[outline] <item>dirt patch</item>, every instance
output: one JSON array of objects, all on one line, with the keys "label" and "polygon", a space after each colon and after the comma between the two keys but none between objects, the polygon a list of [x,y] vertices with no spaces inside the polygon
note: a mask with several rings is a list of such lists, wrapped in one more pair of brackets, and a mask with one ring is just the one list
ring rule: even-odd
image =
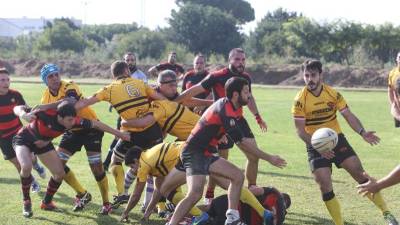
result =
[{"label": "dirt patch", "polygon": [[[369,68],[337,66],[324,67],[324,81],[331,85],[345,87],[383,87],[387,86],[387,80],[388,70]],[[300,65],[281,65],[277,66],[259,65],[254,65],[245,68],[251,75],[254,83],[260,84],[300,86],[304,84],[300,71]],[[62,75],[69,77],[79,76],[81,77],[106,78],[110,78],[110,65],[99,63],[84,63],[74,60],[61,60],[53,62],[60,66]],[[21,60],[0,60],[0,67],[4,66],[13,74],[20,76],[39,76],[41,67],[47,62],[35,59]],[[140,65],[138,68],[145,72],[149,69],[151,65]],[[210,65],[211,71],[222,66],[220,65]],[[184,65],[185,69],[189,69],[191,65]]]}]

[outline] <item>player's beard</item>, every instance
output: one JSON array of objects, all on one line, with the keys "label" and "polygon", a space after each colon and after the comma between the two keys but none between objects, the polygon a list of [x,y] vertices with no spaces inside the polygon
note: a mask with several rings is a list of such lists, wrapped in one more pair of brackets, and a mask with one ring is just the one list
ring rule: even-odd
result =
[{"label": "player's beard", "polygon": [[129,65],[129,69],[130,73],[133,73],[137,70],[136,65]]},{"label": "player's beard", "polygon": [[320,79],[319,81],[315,83],[316,82],[311,81],[306,85],[308,86],[310,91],[314,91],[317,90],[320,85],[321,81],[320,83]]},{"label": "player's beard", "polygon": [[235,74],[240,74],[244,72],[245,66],[243,65],[239,65],[241,66],[236,67],[231,64],[229,67],[230,70]]}]

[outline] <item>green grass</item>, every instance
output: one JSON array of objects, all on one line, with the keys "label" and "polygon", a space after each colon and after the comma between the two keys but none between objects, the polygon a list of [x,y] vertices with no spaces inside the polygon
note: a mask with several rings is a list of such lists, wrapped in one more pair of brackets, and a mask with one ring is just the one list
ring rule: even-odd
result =
[{"label": "green grass", "polygon": [[[297,90],[293,89],[278,89],[258,87],[253,89],[259,108],[268,124],[268,130],[267,134],[261,133],[251,114],[247,111],[245,115],[252,127],[259,145],[265,151],[280,155],[287,160],[288,166],[284,169],[277,169],[264,162],[260,163],[258,185],[272,185],[291,195],[292,203],[285,224],[333,224],[321,199],[320,191],[310,175],[304,145],[296,135],[290,111],[292,102]],[[21,195],[19,178],[13,166],[9,163],[3,161],[0,167],[0,197],[1,201],[0,212],[0,224],[117,224],[122,209],[115,210],[110,216],[102,216],[97,213],[101,206],[101,200],[97,185],[89,169],[86,157],[83,150],[70,159],[69,166],[77,175],[82,184],[93,194],[93,200],[83,212],[75,213],[71,211],[74,193],[71,188],[64,182],[55,196],[55,200],[62,213],[40,211],[39,204],[43,194],[38,195],[32,194],[34,215],[32,219],[24,219],[21,214]],[[379,146],[371,147],[366,143],[354,132],[350,128],[340,116],[340,120],[343,130],[351,144],[362,160],[364,168],[373,176],[381,177],[388,173],[399,161],[398,148],[400,141],[397,137],[399,131],[394,129],[392,119],[389,112],[386,94],[382,92],[360,92],[342,91],[352,110],[360,119],[366,128],[375,130],[382,140]],[[372,225],[385,224],[380,213],[369,200],[356,194],[356,183],[345,171],[334,168],[333,173],[333,183],[335,192],[341,203],[344,218],[348,224],[368,224]],[[38,104],[44,86],[40,84],[13,83],[12,88],[19,90],[30,105]],[[400,185],[383,191],[386,200],[393,213],[400,219]],[[108,104],[101,103],[93,106],[101,120],[114,127],[116,119],[116,114],[107,112]],[[240,167],[244,169],[245,156],[236,148],[231,151],[230,160]],[[86,96],[90,95],[100,88],[100,85],[82,85],[81,88]],[[103,143],[103,156],[104,158],[112,137],[106,133]],[[133,219],[131,224],[138,224],[141,216],[137,208],[130,215]],[[116,191],[112,176],[108,174],[110,186],[110,195]],[[165,224],[153,215],[149,224]],[[47,180],[40,180],[43,191],[47,184]]]}]

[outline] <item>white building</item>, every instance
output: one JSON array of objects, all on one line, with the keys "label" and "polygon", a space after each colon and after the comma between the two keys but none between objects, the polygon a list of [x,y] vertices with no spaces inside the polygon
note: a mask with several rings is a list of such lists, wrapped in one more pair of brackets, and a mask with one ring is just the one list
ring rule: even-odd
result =
[{"label": "white building", "polygon": [[[15,37],[21,35],[25,35],[29,34],[33,32],[42,32],[48,21],[52,23],[53,19],[47,19],[43,17],[41,18],[27,18],[23,17],[25,18],[0,18],[0,37]],[[82,21],[71,18],[70,20],[77,26],[79,27],[82,25]]]}]

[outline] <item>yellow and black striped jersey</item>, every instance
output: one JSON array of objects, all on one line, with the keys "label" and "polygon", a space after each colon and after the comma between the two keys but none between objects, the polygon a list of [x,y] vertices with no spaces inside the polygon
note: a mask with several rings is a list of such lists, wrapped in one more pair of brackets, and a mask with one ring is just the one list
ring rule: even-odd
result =
[{"label": "yellow and black striped jersey", "polygon": [[333,129],[338,133],[341,133],[341,129],[337,120],[336,115],[336,111],[342,111],[347,109],[347,104],[345,100],[342,95],[331,87],[323,83],[321,92],[317,97],[310,91],[305,87],[298,93],[294,100],[294,104],[291,111],[295,119],[305,119],[306,124],[305,129],[306,132],[311,135],[318,129],[323,127],[327,127]]},{"label": "yellow and black striped jersey", "polygon": [[178,161],[181,152],[185,142],[174,142],[172,143],[162,143],[157,145],[146,151],[142,152],[139,163],[139,167],[137,173],[137,178],[139,182],[146,182],[148,175],[155,176],[155,177],[166,176],[175,166]]},{"label": "yellow and black striped jersey", "polygon": [[184,106],[176,102],[171,101],[167,100],[156,100],[151,103],[150,111],[153,115],[155,119],[159,124],[163,132],[168,133],[176,137],[182,141],[186,140],[189,136],[192,130],[200,118],[200,116],[194,113],[190,110]]},{"label": "yellow and black striped jersey", "polygon": [[[147,113],[149,109],[150,105],[149,101],[148,96],[155,92],[152,88],[143,82],[142,80],[134,79],[130,77],[119,79],[114,81],[109,85],[98,91],[95,95],[96,98],[101,101],[106,101],[110,103],[116,110],[122,119],[126,120],[133,119],[141,117]],[[154,124],[152,124],[144,128],[140,128],[126,127],[122,126],[121,129],[125,131],[127,130],[136,132],[144,130]]]},{"label": "yellow and black striped jersey", "polygon": [[[78,85],[72,81],[69,81],[61,80],[61,84],[59,89],[57,95],[53,95],[50,91],[48,87],[42,95],[41,102],[43,104],[53,103],[58,101],[67,97],[71,97],[76,98],[76,100],[82,99],[83,98],[82,93]],[[92,120],[96,120],[98,119],[96,114],[94,110],[89,107],[85,107],[77,112],[77,116],[78,116],[85,119]]]},{"label": "yellow and black striped jersey", "polygon": [[400,77],[400,67],[396,67],[392,69],[389,74],[388,79],[388,86],[394,89],[395,89],[396,80]]}]

